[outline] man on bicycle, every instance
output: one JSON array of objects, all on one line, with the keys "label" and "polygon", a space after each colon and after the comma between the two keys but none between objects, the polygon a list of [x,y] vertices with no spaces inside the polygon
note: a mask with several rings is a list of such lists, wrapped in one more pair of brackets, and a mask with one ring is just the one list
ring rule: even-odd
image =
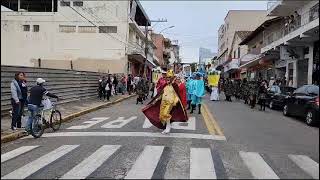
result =
[{"label": "man on bicycle", "polygon": [[35,116],[38,112],[40,107],[41,107],[41,103],[44,95],[54,98],[56,98],[58,101],[58,96],[55,95],[48,92],[43,86],[43,85],[45,82],[45,80],[41,78],[37,78],[36,83],[38,84],[30,89],[30,94],[28,104],[28,111],[30,111],[30,115],[28,121],[27,120],[26,131],[29,133],[31,129],[32,123],[35,117]]}]

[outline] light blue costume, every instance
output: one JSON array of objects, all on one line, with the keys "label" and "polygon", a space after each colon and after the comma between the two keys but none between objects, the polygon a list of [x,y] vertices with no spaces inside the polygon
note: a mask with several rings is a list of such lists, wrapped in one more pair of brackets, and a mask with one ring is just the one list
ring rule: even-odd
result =
[{"label": "light blue costume", "polygon": [[186,84],[187,92],[187,101],[191,101],[192,99],[192,95],[194,87],[194,82],[195,74],[193,74],[192,77],[189,77]]},{"label": "light blue costume", "polygon": [[[191,100],[192,100],[191,104],[194,105],[200,105],[202,101],[202,98],[205,94],[205,88],[204,81],[200,79],[199,80],[195,79],[194,81],[193,79],[192,86],[192,95]],[[197,74],[201,76],[201,74],[199,73]]]}]

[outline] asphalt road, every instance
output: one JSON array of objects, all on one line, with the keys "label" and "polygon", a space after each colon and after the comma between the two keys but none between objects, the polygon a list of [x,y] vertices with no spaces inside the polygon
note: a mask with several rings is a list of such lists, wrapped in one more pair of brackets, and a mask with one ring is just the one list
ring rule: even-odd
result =
[{"label": "asphalt road", "polygon": [[207,105],[226,136],[211,135],[202,116],[197,114],[191,114],[188,123],[175,124],[170,135],[162,135],[160,130],[150,125],[141,112],[142,105],[135,105],[135,100],[131,99],[110,107],[82,116],[62,125],[61,130],[54,133],[49,129],[39,140],[28,137],[1,145],[1,179],[12,178],[18,179],[25,178],[31,179],[62,178],[114,178],[118,179],[127,178],[136,178],[195,179],[204,178],[208,179],[221,178],[319,178],[319,165],[318,128],[308,127],[304,124],[291,118],[284,118],[281,113],[268,110],[264,112],[253,110],[239,103],[213,102],[207,102]]}]

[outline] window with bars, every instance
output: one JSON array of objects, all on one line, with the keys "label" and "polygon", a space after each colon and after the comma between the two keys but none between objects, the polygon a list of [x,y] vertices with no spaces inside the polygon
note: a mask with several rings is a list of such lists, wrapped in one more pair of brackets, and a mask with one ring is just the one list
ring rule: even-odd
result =
[{"label": "window with bars", "polygon": [[39,32],[40,28],[40,26],[38,25],[33,25],[33,32]]},{"label": "window with bars", "polygon": [[30,31],[30,25],[23,25],[23,31]]},{"label": "window with bars", "polygon": [[117,33],[117,26],[99,26],[99,33]]},{"label": "window with bars", "polygon": [[81,33],[96,33],[96,27],[94,26],[79,26],[78,28],[78,32]]},{"label": "window with bars", "polygon": [[60,6],[70,6],[70,2],[62,1],[60,1]]},{"label": "window with bars", "polygon": [[76,32],[76,26],[66,25],[59,25],[59,32],[70,33]]},{"label": "window with bars", "polygon": [[81,1],[74,1],[73,4],[73,6],[83,6],[83,2]]}]

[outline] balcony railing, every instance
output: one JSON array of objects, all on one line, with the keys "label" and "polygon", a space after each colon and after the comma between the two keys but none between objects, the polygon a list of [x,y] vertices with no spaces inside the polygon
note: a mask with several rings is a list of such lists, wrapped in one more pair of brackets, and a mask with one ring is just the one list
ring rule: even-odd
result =
[{"label": "balcony railing", "polygon": [[278,40],[295,31],[301,27],[317,19],[319,19],[319,4],[316,4],[318,5],[312,8],[308,11],[295,19],[292,21],[287,23],[280,29],[276,31],[271,33],[264,36],[264,43],[263,45],[264,47]]},{"label": "balcony railing", "polygon": [[131,42],[129,47],[128,45],[128,52],[126,53],[131,54],[138,54],[145,55],[144,48],[143,48],[140,46],[136,44],[132,43]]}]

